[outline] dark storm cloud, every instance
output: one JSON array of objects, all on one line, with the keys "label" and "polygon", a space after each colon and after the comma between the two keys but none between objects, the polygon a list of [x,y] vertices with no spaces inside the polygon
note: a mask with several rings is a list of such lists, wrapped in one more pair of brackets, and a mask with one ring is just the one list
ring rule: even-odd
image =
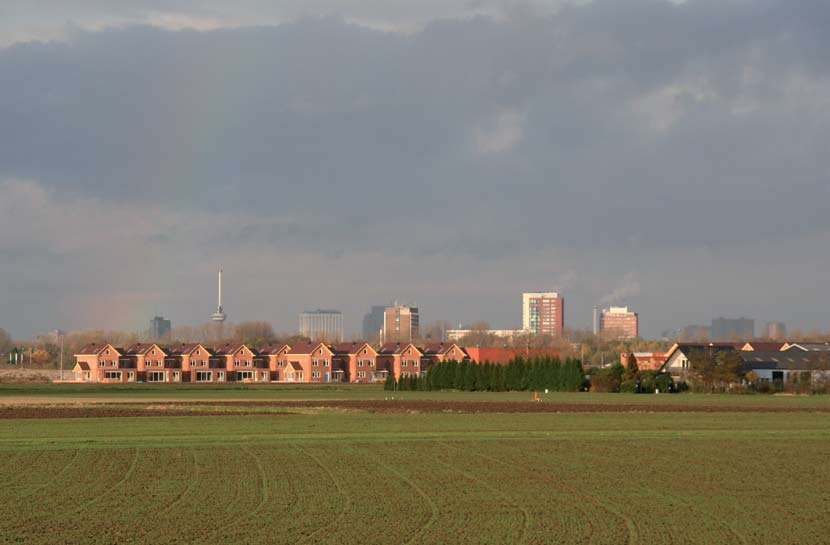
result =
[{"label": "dark storm cloud", "polygon": [[[509,259],[534,260],[553,252],[561,264],[546,273],[569,276],[575,267],[615,268],[572,288],[586,308],[627,279],[647,291],[674,288],[692,271],[668,270],[665,279],[640,280],[642,263],[655,262],[679,246],[742,254],[747,263],[759,263],[758,240],[788,246],[830,232],[826,211],[830,169],[823,146],[830,136],[829,5],[821,1],[716,1],[606,0],[558,9],[538,3],[531,9],[499,9],[497,17],[448,18],[430,22],[414,33],[385,32],[345,21],[365,18],[371,4],[352,3],[339,17],[308,18],[271,26],[172,31],[148,25],[72,31],[65,42],[19,43],[0,50],[0,180],[32,180],[56,201],[91,199],[98,205],[154,215],[168,222],[169,232],[145,231],[142,239],[170,251],[205,243],[218,253],[243,247],[252,252],[313,252],[334,260],[354,252],[425,261],[463,256],[481,266],[508,267]],[[187,2],[168,8],[185,17],[233,18],[210,3]],[[197,232],[179,219],[203,215],[235,219]],[[145,2],[143,8],[105,14],[127,19],[166,8]],[[404,10],[390,20],[425,20]],[[91,14],[106,9],[79,1]]]}]

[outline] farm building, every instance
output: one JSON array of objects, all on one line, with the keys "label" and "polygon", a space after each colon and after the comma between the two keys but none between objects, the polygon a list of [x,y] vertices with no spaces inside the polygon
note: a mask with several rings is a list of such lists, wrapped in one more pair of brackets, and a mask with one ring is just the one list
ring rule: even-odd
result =
[{"label": "farm building", "polygon": [[783,351],[746,351],[740,352],[743,372],[754,372],[762,382],[773,381],[789,382],[797,378],[802,382],[807,374],[812,381],[823,379],[830,379],[830,352],[824,351],[808,351],[797,349],[791,349]]}]

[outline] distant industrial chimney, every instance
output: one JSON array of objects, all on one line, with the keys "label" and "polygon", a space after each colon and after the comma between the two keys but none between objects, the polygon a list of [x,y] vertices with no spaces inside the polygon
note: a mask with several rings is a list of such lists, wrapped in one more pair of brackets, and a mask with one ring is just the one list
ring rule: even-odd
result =
[{"label": "distant industrial chimney", "polygon": [[597,306],[593,306],[593,317],[592,330],[594,335],[598,335],[600,331],[600,326],[599,309]]},{"label": "distant industrial chimney", "polygon": [[222,271],[220,268],[218,275],[218,302],[216,312],[212,316],[212,320],[215,322],[221,323],[226,320],[226,316],[223,311],[222,306]]}]

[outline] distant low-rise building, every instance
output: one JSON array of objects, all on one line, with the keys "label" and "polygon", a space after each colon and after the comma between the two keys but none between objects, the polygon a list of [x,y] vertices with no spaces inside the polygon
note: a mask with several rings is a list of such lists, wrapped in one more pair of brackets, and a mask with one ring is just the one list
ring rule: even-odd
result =
[{"label": "distant low-rise building", "polygon": [[797,349],[782,351],[742,351],[740,355],[742,362],[742,373],[753,372],[761,382],[790,382],[796,380],[800,382],[822,380],[830,380],[830,351],[806,351]]},{"label": "distant low-rise building", "polygon": [[509,341],[519,336],[529,334],[529,332],[521,329],[449,329],[445,331],[445,339],[449,342],[457,342],[472,335],[492,335]]},{"label": "distant low-rise building", "polygon": [[625,352],[620,354],[620,362],[623,366],[627,366],[629,358],[632,354],[635,358],[637,363],[637,368],[640,370],[659,370],[666,361],[668,352]]},{"label": "distant low-rise building", "polygon": [[679,343],[672,346],[669,350],[666,356],[665,363],[658,369],[662,372],[668,373],[676,380],[686,380],[691,370],[690,356],[696,351],[706,351],[714,353],[725,351],[738,351],[742,344],[738,344],[725,342],[711,342],[709,343]]}]

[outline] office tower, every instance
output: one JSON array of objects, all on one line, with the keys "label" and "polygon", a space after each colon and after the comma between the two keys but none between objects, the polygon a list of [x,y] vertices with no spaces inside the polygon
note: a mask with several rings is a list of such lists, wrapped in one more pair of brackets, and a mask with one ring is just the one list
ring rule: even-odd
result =
[{"label": "office tower", "polygon": [[634,312],[629,311],[628,307],[611,307],[608,309],[603,309],[600,318],[600,329],[602,338],[606,340],[619,340],[637,338],[639,334],[638,327],[638,314]]},{"label": "office tower", "polygon": [[314,311],[305,311],[299,315],[299,330],[300,334],[309,338],[314,341],[335,342],[342,342],[344,337],[343,330],[343,321],[342,312],[335,310],[325,310],[319,309]]},{"label": "office tower", "polygon": [[523,294],[522,315],[523,319],[522,326],[524,330],[534,334],[561,336],[564,328],[564,299],[557,292],[528,292]]},{"label": "office tower", "polygon": [[397,342],[410,342],[418,338],[420,334],[419,325],[419,308],[396,304],[385,308],[384,312],[382,332],[383,337],[382,342],[386,343]]}]

